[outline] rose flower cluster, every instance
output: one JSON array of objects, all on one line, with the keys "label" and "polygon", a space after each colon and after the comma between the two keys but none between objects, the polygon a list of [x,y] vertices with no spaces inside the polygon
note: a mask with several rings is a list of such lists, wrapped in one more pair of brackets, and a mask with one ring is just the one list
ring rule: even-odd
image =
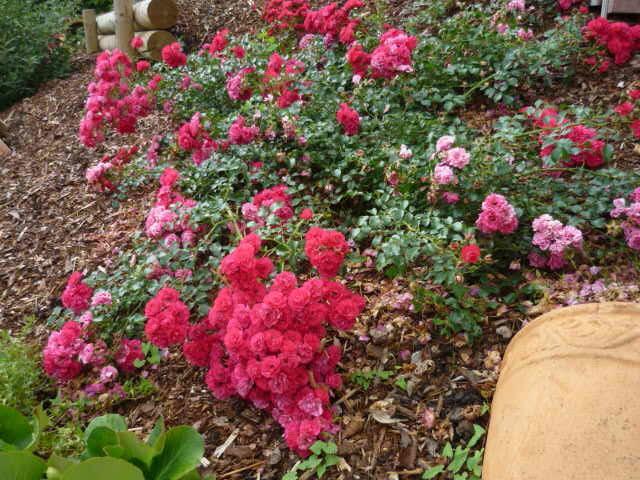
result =
[{"label": "rose flower cluster", "polygon": [[340,233],[316,228],[308,232],[306,250],[312,264],[325,276],[308,280],[300,285],[295,275],[285,271],[276,275],[268,287],[265,283],[275,269],[268,258],[259,256],[262,240],[255,234],[247,235],[233,251],[222,260],[219,270],[228,282],[228,286],[220,290],[206,318],[193,325],[188,324],[188,312],[175,290],[164,288],[149,302],[145,311],[148,319],[145,331],[152,342],[160,346],[184,342],[183,351],[187,359],[195,365],[207,368],[206,383],[217,399],[225,399],[235,395],[250,401],[257,407],[269,411],[283,427],[287,445],[303,456],[322,432],[335,432],[330,404],[332,389],[341,387],[341,376],[334,371],[342,353],[337,345],[326,346],[322,340],[325,336],[327,324],[342,330],[350,329],[364,307],[364,299],[330,278],[338,271],[348,249],[345,239]]},{"label": "rose flower cluster", "polygon": [[178,138],[178,144],[181,149],[187,152],[191,152],[192,159],[195,165],[199,165],[210,156],[212,152],[218,150],[218,144],[210,138],[208,133],[201,122],[201,114],[197,111],[189,121],[183,124],[179,129],[177,134]]},{"label": "rose flower cluster", "polygon": [[577,153],[568,154],[562,161],[560,167],[584,167],[595,169],[603,165],[605,161],[605,142],[598,138],[598,133],[595,129],[580,125],[568,126],[569,120],[561,116],[555,108],[549,107],[539,111],[530,107],[523,109],[537,128],[541,130],[538,140],[541,146],[540,155],[547,168],[554,168],[549,162],[561,140],[570,140],[573,148],[577,149]]},{"label": "rose flower cluster", "polygon": [[640,188],[636,188],[630,195],[631,204],[627,206],[626,198],[619,198],[614,200],[614,208],[610,213],[611,217],[617,219],[623,219],[621,226],[624,233],[625,239],[629,247],[635,250],[640,250]]},{"label": "rose flower cluster", "polygon": [[88,168],[85,175],[87,182],[98,191],[102,192],[115,190],[115,186],[111,180],[107,177],[107,173],[114,170],[118,170],[131,161],[132,157],[138,152],[138,146],[135,145],[129,148],[122,147],[115,155],[111,156],[107,154],[102,157],[98,164]]},{"label": "rose flower cluster", "polygon": [[329,46],[337,41],[343,44],[349,44],[355,40],[355,31],[360,22],[350,17],[352,10],[364,6],[363,0],[348,0],[340,7],[337,1],[312,11],[307,0],[269,0],[266,5],[262,17],[276,29],[283,30],[293,28],[311,35],[316,34],[324,36],[325,45]]},{"label": "rose flower cluster", "polygon": [[486,197],[481,206],[481,211],[475,225],[482,233],[489,234],[499,233],[506,234],[511,234],[518,228],[518,219],[514,207],[507,201],[505,197],[499,194],[492,193]]},{"label": "rose flower cluster", "polygon": [[380,36],[379,44],[369,55],[359,43],[353,43],[347,53],[347,60],[351,67],[354,74],[354,82],[357,83],[361,79],[366,77],[392,79],[399,74],[413,71],[412,62],[412,54],[417,45],[417,37],[407,35],[404,31],[391,28]]},{"label": "rose flower cluster", "polygon": [[252,223],[251,227],[260,227],[265,225],[274,214],[278,223],[282,223],[291,219],[294,214],[290,196],[286,192],[288,188],[284,185],[279,185],[274,187],[263,190],[254,196],[251,202],[248,202],[242,205],[242,214],[245,219]]},{"label": "rose flower cluster", "polygon": [[159,180],[161,186],[156,195],[156,203],[148,213],[145,223],[145,232],[148,237],[162,240],[165,246],[176,244],[186,247],[194,244],[196,239],[196,232],[190,223],[190,211],[197,203],[192,199],[186,198],[175,190],[175,185],[179,178],[179,172],[168,167],[163,172]]},{"label": "rose flower cluster", "polygon": [[[595,42],[607,50],[614,58],[614,63],[618,65],[626,63],[640,48],[640,25],[636,25],[632,26],[624,22],[613,22],[601,17],[597,17],[586,24],[583,33],[584,38]],[[609,61],[605,60],[600,64],[599,71],[604,73],[609,67]],[[598,62],[595,57],[590,57],[585,61],[594,65]]]},{"label": "rose flower cluster", "polygon": [[531,252],[529,256],[529,261],[531,265],[537,268],[542,268],[547,267],[553,270],[558,270],[566,266],[566,254],[568,249],[572,248],[581,249],[583,239],[582,232],[575,227],[568,225],[564,225],[559,221],[547,214],[543,214],[535,219],[532,224],[534,234],[532,240],[532,244],[537,247],[544,253],[548,253],[548,257],[543,254],[536,252]]},{"label": "rose flower cluster", "polygon": [[94,292],[92,288],[83,282],[81,272],[74,272],[69,278],[61,298],[63,306],[73,312],[78,318],[65,323],[60,330],[51,332],[43,352],[43,366],[46,373],[61,383],[65,383],[77,377],[84,371],[91,372],[97,378],[96,382],[86,385],[83,391],[88,395],[106,394],[123,397],[124,393],[120,384],[115,381],[119,372],[128,373],[135,371],[134,361],[144,359],[140,340],[122,338],[112,351],[102,339],[92,339],[96,333],[92,326],[93,315],[92,310],[109,307],[112,302],[111,294],[105,291]]},{"label": "rose flower cluster", "polygon": [[88,147],[94,147],[104,140],[104,129],[106,125],[110,125],[120,133],[130,133],[135,131],[138,119],[147,115],[152,111],[153,105],[150,91],[157,87],[158,80],[150,82],[149,86],[136,85],[132,90],[129,81],[133,71],[133,64],[124,52],[116,49],[112,51],[104,51],[98,56],[94,73],[95,81],[90,83],[87,88],[89,93],[85,107],[86,112],[80,124],[79,136],[82,143]]},{"label": "rose flower cluster", "polygon": [[436,145],[436,151],[434,157],[438,159],[439,163],[434,167],[433,179],[436,185],[444,185],[457,183],[457,178],[454,169],[462,170],[470,162],[470,155],[463,147],[452,147],[455,143],[455,137],[447,135],[438,139]]}]

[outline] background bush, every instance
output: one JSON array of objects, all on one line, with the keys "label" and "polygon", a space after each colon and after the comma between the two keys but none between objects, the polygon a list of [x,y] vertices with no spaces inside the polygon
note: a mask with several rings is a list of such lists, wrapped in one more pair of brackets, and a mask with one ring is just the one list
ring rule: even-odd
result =
[{"label": "background bush", "polygon": [[74,12],[77,3],[67,0],[51,0],[47,1],[25,0],[0,0],[0,73],[0,110],[4,109],[17,100],[35,91],[38,85],[47,80],[69,72],[69,57],[71,49],[64,36],[67,20]]}]

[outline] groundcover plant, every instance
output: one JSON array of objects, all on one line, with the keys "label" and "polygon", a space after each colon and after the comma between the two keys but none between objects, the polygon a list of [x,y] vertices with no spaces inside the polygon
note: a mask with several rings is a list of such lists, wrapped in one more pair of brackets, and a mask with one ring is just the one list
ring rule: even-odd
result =
[{"label": "groundcover plant", "polygon": [[[256,35],[236,36],[222,28],[198,51],[186,54],[178,42],[163,48],[161,64],[133,60],[117,50],[98,55],[78,138],[87,148],[98,149],[107,136],[122,135],[122,149],[102,156],[86,172],[87,185],[117,199],[139,188],[155,188],[154,202],[129,247],[99,271],[72,273],[50,320],[52,330],[44,350],[44,369],[71,397],[124,398],[123,381],[141,375],[180,348],[190,363],[205,370],[204,382],[217,400],[238,397],[271,414],[281,426],[287,446],[302,457],[323,453],[312,445],[338,432],[333,403],[342,388],[344,338],[355,331],[367,300],[353,280],[351,267],[366,264],[388,277],[407,280],[405,308],[432,320],[435,334],[456,335],[468,344],[480,338],[489,316],[537,298],[537,288],[522,281],[528,275],[553,275],[640,249],[639,175],[615,167],[618,145],[640,136],[639,89],[625,88],[615,108],[604,112],[572,104],[549,105],[538,92],[566,86],[578,71],[599,75],[629,61],[640,46],[639,28],[592,18],[582,3],[515,0],[453,6],[448,2],[416,3],[416,14],[391,26],[376,5],[354,0],[315,7],[303,0],[269,0],[264,7],[264,29]],[[127,145],[127,135],[157,109],[174,121],[173,133],[154,136],[142,145]],[[479,121],[464,114],[467,109],[484,116]]]}]

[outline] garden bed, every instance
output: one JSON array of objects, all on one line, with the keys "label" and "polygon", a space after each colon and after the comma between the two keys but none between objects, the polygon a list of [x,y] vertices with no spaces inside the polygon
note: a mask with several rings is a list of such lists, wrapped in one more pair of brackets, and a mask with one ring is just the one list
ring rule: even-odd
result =
[{"label": "garden bed", "polygon": [[[165,53],[165,65],[143,65],[127,74],[127,59],[102,55],[98,63],[144,95],[125,99],[140,107],[132,118],[95,122],[92,115],[108,107],[90,102],[83,113],[85,87],[91,78],[92,59],[79,58],[80,72],[66,80],[52,82],[8,111],[13,152],[3,179],[3,236],[12,243],[1,254],[4,326],[15,332],[29,314],[40,318],[34,330],[42,338],[66,324],[82,324],[81,344],[104,350],[118,377],[90,359],[67,371],[53,333],[45,352],[47,371],[59,380],[60,402],[45,388],[38,399],[58,414],[55,424],[74,430],[97,414],[116,411],[128,418],[128,425],[149,432],[160,415],[169,425],[192,424],[205,438],[206,471],[223,478],[281,478],[309,453],[307,440],[290,424],[322,417],[324,431],[311,436],[335,444],[340,459],[326,474],[328,478],[435,478],[451,461],[446,444],[467,448],[465,455],[477,455],[506,344],[527,321],[555,307],[590,301],[638,301],[635,209],[639,154],[633,120],[638,110],[633,56],[614,66],[606,51],[581,30],[591,17],[574,9],[557,18],[555,2],[536,2],[531,12],[516,1],[503,5],[427,6],[419,2],[396,2],[386,18],[373,9],[348,11],[340,22],[353,27],[360,48],[349,41],[323,45],[323,26],[305,25],[307,37],[287,25],[272,34],[233,36],[221,31],[203,50],[186,57],[177,44]],[[297,399],[292,421],[284,414],[287,391],[260,372],[247,389],[243,374],[252,368],[242,349],[253,351],[260,362],[271,362],[254,336],[268,333],[280,349],[280,336],[303,339],[305,321],[312,322],[313,356],[304,361],[316,399]],[[288,316],[308,292],[327,312],[321,326],[310,312],[280,327],[235,334],[247,345],[228,336],[240,319],[221,313],[226,284],[238,306],[268,305]],[[259,292],[273,280],[273,270],[294,272],[302,285],[286,302]],[[198,349],[223,351],[202,369],[189,341]],[[143,340],[143,352],[123,360],[118,346]],[[336,350],[343,351],[335,370],[342,375],[342,386],[323,362]],[[96,70],[97,89],[114,87]],[[186,310],[186,326],[198,322],[199,333],[182,331]],[[383,33],[386,20],[405,30]],[[260,254],[251,239],[250,232],[262,237]],[[81,139],[89,149],[77,144],[77,126],[82,120]],[[318,465],[298,475],[307,479]],[[64,289],[65,278],[77,271]]]}]

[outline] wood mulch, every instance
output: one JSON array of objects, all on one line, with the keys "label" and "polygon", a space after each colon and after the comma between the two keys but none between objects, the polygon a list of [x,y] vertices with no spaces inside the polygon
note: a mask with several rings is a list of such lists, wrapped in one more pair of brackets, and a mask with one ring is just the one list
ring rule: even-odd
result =
[{"label": "wood mulch", "polygon": [[152,134],[165,128],[166,120],[159,113],[145,118],[138,133],[127,137],[112,137],[95,152],[80,145],[77,135],[79,123],[83,115],[86,87],[91,79],[95,56],[81,55],[75,61],[76,72],[68,78],[55,80],[42,86],[34,96],[24,99],[0,114],[8,129],[8,137],[4,139],[13,152],[0,158],[0,327],[6,328],[20,324],[26,314],[45,318],[71,271],[95,267],[116,248],[124,246],[131,233],[143,220],[146,209],[142,207],[148,192],[140,192],[122,202],[115,209],[112,199],[89,188],[85,179],[85,169],[96,162],[106,153],[114,153],[119,147],[139,142],[143,147]]}]

